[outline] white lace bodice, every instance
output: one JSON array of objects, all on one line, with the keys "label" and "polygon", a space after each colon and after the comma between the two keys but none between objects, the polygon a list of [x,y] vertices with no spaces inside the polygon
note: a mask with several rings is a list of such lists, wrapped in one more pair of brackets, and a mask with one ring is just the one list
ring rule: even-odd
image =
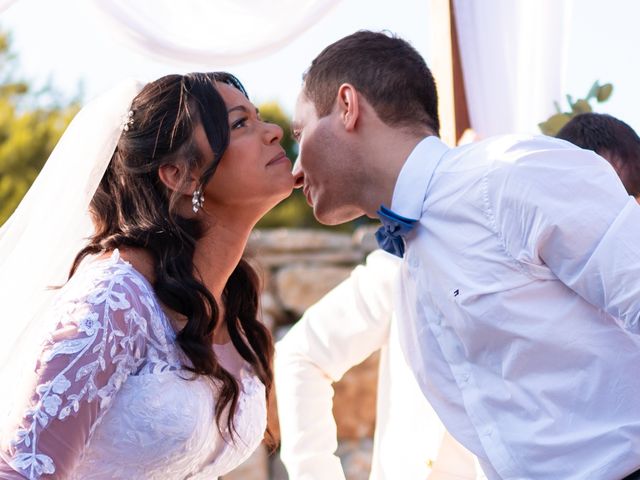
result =
[{"label": "white lace bodice", "polygon": [[10,442],[3,441],[0,464],[0,476],[18,472],[30,479],[45,477],[81,479],[125,478],[150,479],[215,478],[235,468],[256,448],[262,439],[266,424],[265,388],[231,344],[213,346],[220,361],[238,380],[241,390],[235,421],[237,434],[232,438],[226,429],[218,430],[215,418],[216,385],[209,377],[194,376],[180,367],[188,361],[175,342],[175,333],[147,281],[127,263],[120,259],[117,251],[108,259],[94,261],[82,267],[63,288],[52,312],[52,329],[37,362],[35,379],[24,402],[23,414],[10,430]]}]

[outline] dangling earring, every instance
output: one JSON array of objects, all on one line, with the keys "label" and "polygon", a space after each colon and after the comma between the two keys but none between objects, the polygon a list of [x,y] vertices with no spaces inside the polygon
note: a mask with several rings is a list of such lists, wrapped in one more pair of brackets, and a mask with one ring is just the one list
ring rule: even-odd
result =
[{"label": "dangling earring", "polygon": [[192,208],[194,213],[197,213],[199,209],[203,207],[204,201],[204,196],[200,187],[193,192],[192,201]]}]

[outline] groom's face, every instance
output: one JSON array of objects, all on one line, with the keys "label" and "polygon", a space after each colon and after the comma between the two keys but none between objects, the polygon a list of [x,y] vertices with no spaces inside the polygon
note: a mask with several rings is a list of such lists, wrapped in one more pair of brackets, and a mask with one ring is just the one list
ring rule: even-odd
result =
[{"label": "groom's face", "polygon": [[354,198],[359,176],[363,172],[358,172],[354,160],[354,149],[345,133],[338,112],[333,112],[319,119],[314,103],[305,96],[304,91],[298,96],[292,127],[293,133],[299,144],[299,155],[294,168],[297,186],[301,187],[309,205],[313,208],[316,219],[323,224],[334,225],[347,222],[362,215],[363,211],[354,205]]}]

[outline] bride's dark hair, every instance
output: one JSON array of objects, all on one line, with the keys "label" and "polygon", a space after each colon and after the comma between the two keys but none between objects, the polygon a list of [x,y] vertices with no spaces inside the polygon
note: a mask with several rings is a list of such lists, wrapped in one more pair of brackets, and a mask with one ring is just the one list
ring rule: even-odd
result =
[{"label": "bride's dark hair", "polygon": [[[186,326],[177,333],[177,342],[191,362],[186,368],[197,374],[212,376],[221,383],[215,411],[219,429],[226,406],[235,413],[239,395],[239,387],[233,376],[220,365],[212,348],[213,334],[220,310],[213,296],[194,274],[193,257],[196,241],[203,233],[198,217],[189,219],[182,216],[177,211],[181,188],[169,190],[159,178],[158,171],[162,165],[181,162],[187,167],[182,186],[186,185],[190,178],[188,174],[197,166],[204,167],[199,184],[204,185],[210,180],[229,143],[229,130],[227,108],[215,85],[218,81],[232,86],[247,96],[245,89],[235,77],[227,73],[217,72],[166,76],[146,85],[131,103],[131,126],[121,136],[109,165],[91,202],[90,207],[96,229],[88,244],[76,256],[71,271],[71,277],[85,256],[125,246],[142,248],[151,254],[154,262],[154,292],[163,304],[187,318]],[[227,282],[222,299],[225,306],[224,320],[235,348],[252,367],[265,386],[268,398],[272,385],[273,344],[270,333],[258,319],[259,297],[259,283],[257,275],[247,261],[242,258]],[[194,138],[194,130],[201,123],[215,156],[208,166]],[[228,430],[233,432],[233,414],[228,414],[227,421]]]}]

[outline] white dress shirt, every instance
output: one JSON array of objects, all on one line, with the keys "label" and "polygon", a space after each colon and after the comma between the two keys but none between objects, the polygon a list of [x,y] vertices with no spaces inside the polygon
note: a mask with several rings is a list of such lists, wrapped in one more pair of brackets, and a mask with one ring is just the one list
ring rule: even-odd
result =
[{"label": "white dress shirt", "polygon": [[619,479],[640,467],[640,340],[638,324],[640,301],[640,206],[627,194],[610,164],[592,152],[581,150],[564,141],[544,137],[502,136],[451,150],[434,136],[420,142],[404,164],[396,184],[391,207],[399,215],[420,220],[406,239],[406,250],[396,290],[402,348],[421,388],[452,435],[478,456],[489,479]]},{"label": "white dress shirt", "polygon": [[398,340],[397,323],[392,317],[392,288],[400,263],[398,258],[378,250],[368,256],[366,266],[358,266],[348,278],[307,311],[304,316],[278,344],[275,364],[277,399],[282,440],[281,456],[292,480],[345,480],[345,475],[335,451],[337,447],[336,426],[332,413],[333,382],[339,380],[347,370],[381,348],[374,448],[370,480],[472,480],[476,478],[473,456],[449,436],[445,436],[444,427],[422,394],[401,352]]}]

